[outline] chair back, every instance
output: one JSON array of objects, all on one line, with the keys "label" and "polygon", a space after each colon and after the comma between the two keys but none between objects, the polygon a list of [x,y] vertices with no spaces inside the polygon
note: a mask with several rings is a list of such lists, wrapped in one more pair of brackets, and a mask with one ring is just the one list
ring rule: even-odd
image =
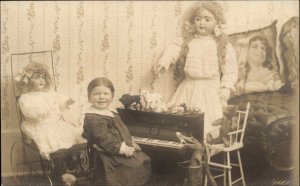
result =
[{"label": "chair back", "polygon": [[233,143],[243,144],[244,135],[247,123],[248,116],[250,108],[250,102],[248,102],[246,108],[246,110],[244,111],[237,110],[236,113],[238,114],[237,125],[236,130],[233,131],[228,133],[228,134],[230,138],[230,145],[235,144]]},{"label": "chair back", "polygon": [[26,139],[28,139],[24,133],[22,132],[21,127],[22,121],[26,120],[25,119],[25,118],[21,111],[20,107],[18,103],[18,101],[20,97],[21,96],[17,96],[15,97],[16,101],[16,109],[18,121],[21,133],[21,135],[23,142],[29,141]]},{"label": "chair back", "polygon": [[18,118],[17,117],[22,137],[23,142],[26,142],[28,139],[22,131],[21,126],[22,120],[23,122],[25,118],[21,111],[19,106],[18,101],[21,96],[22,92],[15,79],[21,72],[23,68],[27,65],[32,62],[37,62],[46,64],[49,68],[49,72],[54,85],[52,89],[56,90],[55,80],[54,76],[53,59],[52,51],[37,51],[39,52],[35,52],[21,53],[11,54],[11,72],[13,91],[16,103],[16,110]]}]

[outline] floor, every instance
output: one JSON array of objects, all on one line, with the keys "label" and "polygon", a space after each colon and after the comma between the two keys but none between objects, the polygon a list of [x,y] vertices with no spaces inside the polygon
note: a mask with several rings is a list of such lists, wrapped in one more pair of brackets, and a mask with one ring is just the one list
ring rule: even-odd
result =
[{"label": "floor", "polygon": [[[188,169],[183,169],[178,167],[174,162],[176,158],[175,156],[168,153],[168,156],[164,156],[161,153],[159,157],[168,157],[167,159],[165,158],[156,159],[152,162],[157,162],[157,164],[152,164],[152,176],[147,184],[147,185],[152,186],[180,186],[184,184],[187,179],[188,175]],[[257,161],[251,161],[251,164],[244,163],[244,172],[247,186],[274,185],[290,185],[289,180],[290,180],[288,172],[275,172],[264,164]],[[45,186],[49,185],[49,181],[45,177],[41,176],[31,176],[33,177],[26,176],[18,177],[19,183],[12,177],[1,178],[1,186],[15,186],[40,185]],[[75,186],[87,186],[92,185],[90,181],[82,179],[78,179]],[[234,180],[239,174],[239,168],[232,169],[232,176]],[[222,185],[222,180],[216,179],[218,185]],[[241,182],[239,182],[235,185],[241,185]],[[168,167],[167,169],[164,167]]]},{"label": "floor", "polygon": [[[271,173],[273,171],[267,170],[261,171],[258,175],[257,171],[251,172],[247,171],[247,167],[245,167],[245,173],[246,181],[248,186],[273,185],[290,185],[289,180],[288,174],[284,173],[278,173],[275,175]],[[184,174],[165,175],[153,175],[149,181],[146,185],[153,186],[179,186],[184,185],[185,178]],[[6,186],[12,186],[43,185],[47,186],[49,183],[45,177],[39,176],[31,176],[33,177],[26,176],[18,177],[20,184],[12,177],[1,178],[1,185]],[[80,179],[76,182],[76,186],[83,186],[94,185],[86,180]],[[222,185],[221,180],[216,180],[218,185]],[[237,173],[233,171],[233,177],[236,177]],[[235,185],[241,185],[240,183]],[[251,168],[248,169],[253,169],[253,167]]]}]

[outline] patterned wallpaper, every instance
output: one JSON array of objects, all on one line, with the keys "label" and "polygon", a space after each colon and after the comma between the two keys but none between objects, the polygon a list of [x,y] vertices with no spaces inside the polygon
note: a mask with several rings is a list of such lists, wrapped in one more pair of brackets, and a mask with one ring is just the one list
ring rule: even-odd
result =
[{"label": "patterned wallpaper", "polygon": [[[2,130],[13,130],[17,129],[15,106],[12,90],[10,68],[10,55],[14,53],[49,50],[53,51],[55,78],[58,91],[73,97],[82,105],[87,102],[86,87],[91,79],[98,76],[106,76],[112,80],[116,88],[116,99],[125,93],[137,94],[140,88],[144,88],[161,93],[167,100],[174,90],[174,83],[171,70],[161,78],[155,79],[153,75],[152,66],[158,59],[166,45],[179,35],[181,17],[185,10],[195,2],[189,1],[70,1],[33,1],[21,1],[19,2],[1,2],[1,110]],[[227,34],[263,27],[270,24],[274,19],[278,19],[278,28],[291,17],[298,14],[298,1],[254,1],[250,2],[244,1],[221,1],[227,11],[227,26],[226,30]]]}]

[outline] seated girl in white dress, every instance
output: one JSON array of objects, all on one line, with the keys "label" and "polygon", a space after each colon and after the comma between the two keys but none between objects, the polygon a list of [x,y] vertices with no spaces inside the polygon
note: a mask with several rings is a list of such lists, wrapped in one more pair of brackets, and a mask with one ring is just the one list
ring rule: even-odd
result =
[{"label": "seated girl in white dress", "polygon": [[21,128],[25,135],[34,141],[36,144],[42,157],[46,159],[50,158],[49,154],[60,149],[65,149],[69,148],[73,145],[78,143],[78,141],[82,141],[81,135],[83,128],[74,124],[63,121],[62,112],[75,102],[68,97],[49,90],[51,83],[51,77],[48,71],[48,67],[44,64],[34,62],[30,62],[15,79],[19,88],[20,88],[22,93],[18,101],[22,113],[25,119],[21,124]]}]

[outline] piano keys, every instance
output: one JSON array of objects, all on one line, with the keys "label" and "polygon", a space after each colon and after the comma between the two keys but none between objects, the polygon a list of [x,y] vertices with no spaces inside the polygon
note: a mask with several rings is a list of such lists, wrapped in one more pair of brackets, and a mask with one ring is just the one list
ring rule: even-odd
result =
[{"label": "piano keys", "polygon": [[143,145],[149,145],[162,147],[169,148],[177,149],[181,149],[183,148],[183,144],[182,144],[178,142],[163,140],[156,139],[152,138],[148,138],[132,136],[132,140],[138,144]]}]

